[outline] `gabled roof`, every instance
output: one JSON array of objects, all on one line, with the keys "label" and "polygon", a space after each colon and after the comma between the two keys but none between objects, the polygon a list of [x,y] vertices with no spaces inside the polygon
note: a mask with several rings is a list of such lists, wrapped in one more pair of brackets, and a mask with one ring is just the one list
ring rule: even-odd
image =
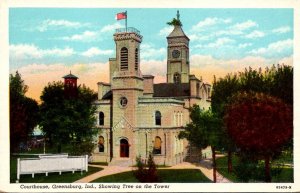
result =
[{"label": "gabled roof", "polygon": [[153,96],[156,97],[177,97],[186,96],[190,96],[190,84],[188,83],[181,83],[177,84],[173,83],[161,83],[159,84],[154,84],[154,92]]},{"label": "gabled roof", "polygon": [[184,37],[188,39],[189,41],[189,39],[185,34],[182,29],[181,26],[177,25],[175,25],[173,30],[167,37],[167,38],[180,37]]}]

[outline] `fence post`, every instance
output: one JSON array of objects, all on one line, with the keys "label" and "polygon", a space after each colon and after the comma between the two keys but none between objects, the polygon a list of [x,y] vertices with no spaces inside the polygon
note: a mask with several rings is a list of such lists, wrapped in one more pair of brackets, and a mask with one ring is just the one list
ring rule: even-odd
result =
[{"label": "fence post", "polygon": [[84,156],[86,157],[85,163],[86,165],[85,164],[86,168],[86,172],[88,172],[88,155]]}]

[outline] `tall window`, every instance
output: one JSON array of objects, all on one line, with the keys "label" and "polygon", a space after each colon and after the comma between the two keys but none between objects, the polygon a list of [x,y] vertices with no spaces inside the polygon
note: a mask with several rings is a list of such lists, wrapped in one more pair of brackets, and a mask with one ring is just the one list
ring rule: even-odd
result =
[{"label": "tall window", "polygon": [[180,74],[179,73],[175,73],[173,79],[175,84],[176,83],[180,83],[181,81]]},{"label": "tall window", "polygon": [[138,50],[136,47],[135,52],[135,70],[138,70]]},{"label": "tall window", "polygon": [[103,136],[99,136],[98,143],[99,152],[104,152],[104,137]]},{"label": "tall window", "polygon": [[199,88],[200,90],[200,84],[198,82],[196,85],[196,93],[197,97],[200,97],[200,93]]},{"label": "tall window", "polygon": [[120,56],[121,62],[121,71],[129,70],[128,69],[128,49],[126,47],[122,47],[124,48],[121,48],[121,52]]},{"label": "tall window", "polygon": [[99,125],[104,125],[104,114],[105,113],[101,112],[99,114]]},{"label": "tall window", "polygon": [[156,138],[155,136],[154,146],[153,150],[153,154],[161,154],[161,138],[157,136]]},{"label": "tall window", "polygon": [[155,114],[155,125],[161,125],[161,113],[158,111],[156,111]]}]

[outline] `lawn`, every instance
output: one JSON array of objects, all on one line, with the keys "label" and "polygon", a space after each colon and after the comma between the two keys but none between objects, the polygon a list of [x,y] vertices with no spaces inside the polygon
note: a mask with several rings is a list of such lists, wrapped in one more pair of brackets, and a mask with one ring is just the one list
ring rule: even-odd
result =
[{"label": "lawn", "polygon": [[[211,181],[202,174],[202,172],[196,169],[158,169],[158,174],[161,180],[161,182],[178,183],[210,183]],[[127,182],[139,182],[135,177],[132,171],[128,171],[130,172],[126,172],[107,176],[99,178],[93,181],[94,183],[101,182],[118,182],[122,183]]]},{"label": "lawn", "polygon": [[[45,174],[35,174],[34,178],[33,179],[31,175],[21,175],[19,183],[70,183],[82,178],[86,176],[94,173],[103,169],[100,168],[92,167],[88,167],[88,172],[82,172],[84,173],[78,172],[78,171],[73,174],[72,172],[64,172],[60,175],[57,173],[49,173],[46,177]],[[17,178],[17,157],[13,156],[11,156],[10,165],[10,183],[15,183]],[[22,156],[23,158],[26,156]],[[32,157],[34,156],[29,156]]]},{"label": "lawn", "polygon": [[[224,157],[217,158],[216,163],[217,167],[217,171],[225,177],[234,182],[246,182],[242,180],[236,175],[235,168],[237,168],[238,161],[238,157],[234,155],[232,160],[233,166],[233,171],[232,173],[228,173],[227,164],[227,157],[228,156]],[[271,172],[272,182],[293,182],[293,168],[283,167],[277,167],[271,164]],[[263,182],[264,180],[264,169],[263,164],[258,167],[254,173],[255,173],[255,177],[248,182]]]}]

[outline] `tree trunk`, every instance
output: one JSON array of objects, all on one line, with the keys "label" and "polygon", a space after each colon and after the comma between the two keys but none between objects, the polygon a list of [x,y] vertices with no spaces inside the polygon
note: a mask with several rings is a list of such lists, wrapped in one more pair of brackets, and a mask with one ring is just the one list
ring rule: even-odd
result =
[{"label": "tree trunk", "polygon": [[232,151],[230,150],[228,150],[228,173],[231,173],[232,171]]},{"label": "tree trunk", "polygon": [[265,157],[265,182],[271,182],[270,167],[270,157],[271,156],[267,155]]},{"label": "tree trunk", "polygon": [[216,182],[216,160],[215,147],[211,146],[212,154],[212,159],[213,173],[213,180],[215,184]]}]

